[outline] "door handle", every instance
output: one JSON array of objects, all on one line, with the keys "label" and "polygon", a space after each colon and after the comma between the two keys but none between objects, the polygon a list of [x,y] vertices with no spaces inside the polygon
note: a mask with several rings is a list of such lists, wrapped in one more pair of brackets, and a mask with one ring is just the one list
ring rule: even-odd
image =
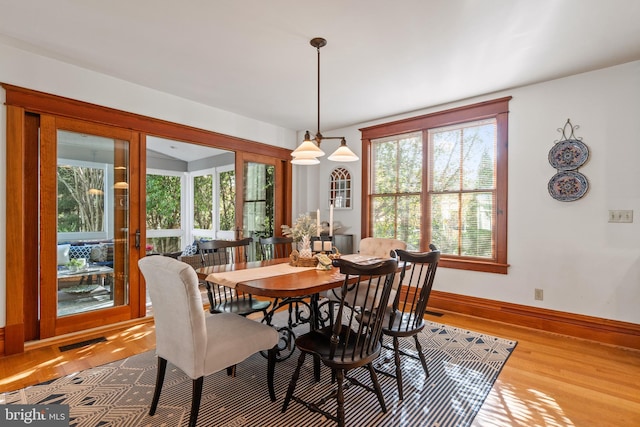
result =
[{"label": "door handle", "polygon": [[135,247],[136,249],[140,249],[140,238],[141,234],[139,229],[137,229],[135,235]]}]

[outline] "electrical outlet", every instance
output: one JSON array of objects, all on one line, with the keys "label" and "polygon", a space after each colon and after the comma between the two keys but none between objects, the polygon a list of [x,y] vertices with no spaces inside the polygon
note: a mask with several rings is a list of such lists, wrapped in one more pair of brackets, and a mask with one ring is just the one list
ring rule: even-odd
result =
[{"label": "electrical outlet", "polygon": [[537,287],[534,291],[534,299],[540,301],[544,300],[543,299],[543,290],[538,288]]},{"label": "electrical outlet", "polygon": [[633,210],[609,210],[609,216],[608,223],[633,223]]}]

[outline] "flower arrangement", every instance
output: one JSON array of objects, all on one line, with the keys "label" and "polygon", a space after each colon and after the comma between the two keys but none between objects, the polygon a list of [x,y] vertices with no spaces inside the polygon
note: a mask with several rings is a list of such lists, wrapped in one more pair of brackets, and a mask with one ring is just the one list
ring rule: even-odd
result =
[{"label": "flower arrangement", "polygon": [[287,225],[282,225],[282,234],[287,237],[291,237],[295,242],[301,242],[305,236],[309,238],[317,233],[316,222],[307,214],[300,214],[295,222],[291,228]]}]

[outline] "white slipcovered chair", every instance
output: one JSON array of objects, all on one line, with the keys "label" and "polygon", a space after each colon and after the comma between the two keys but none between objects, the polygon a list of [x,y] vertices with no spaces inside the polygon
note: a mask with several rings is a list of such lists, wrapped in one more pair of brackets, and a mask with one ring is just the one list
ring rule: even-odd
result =
[{"label": "white slipcovered chair", "polygon": [[232,313],[205,314],[199,289],[197,274],[191,266],[172,258],[161,256],[149,256],[139,260],[138,264],[145,279],[152,303],[156,328],[156,349],[158,360],[157,380],[149,415],[155,415],[164,379],[167,362],[171,363],[180,369],[193,380],[193,394],[189,426],[195,426],[199,409],[204,377],[239,363],[255,353],[269,349],[267,376],[268,388],[271,400],[275,402],[275,394],[273,382],[275,363],[275,347],[279,338],[276,329]]}]

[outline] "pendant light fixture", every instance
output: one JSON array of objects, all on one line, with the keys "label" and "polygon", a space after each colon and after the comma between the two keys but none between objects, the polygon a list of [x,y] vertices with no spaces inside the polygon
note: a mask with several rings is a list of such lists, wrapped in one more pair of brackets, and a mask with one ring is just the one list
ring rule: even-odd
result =
[{"label": "pendant light fixture", "polygon": [[340,139],[341,143],[337,150],[328,157],[329,160],[339,162],[352,162],[360,159],[348,147],[344,137],[326,137],[321,134],[320,129],[320,48],[326,45],[327,41],[323,38],[313,38],[310,43],[317,51],[317,132],[312,141],[309,131],[306,131],[303,142],[291,153],[292,157],[291,163],[299,165],[313,165],[321,163],[318,159],[326,154],[320,149],[320,145],[323,140],[332,139]]}]

